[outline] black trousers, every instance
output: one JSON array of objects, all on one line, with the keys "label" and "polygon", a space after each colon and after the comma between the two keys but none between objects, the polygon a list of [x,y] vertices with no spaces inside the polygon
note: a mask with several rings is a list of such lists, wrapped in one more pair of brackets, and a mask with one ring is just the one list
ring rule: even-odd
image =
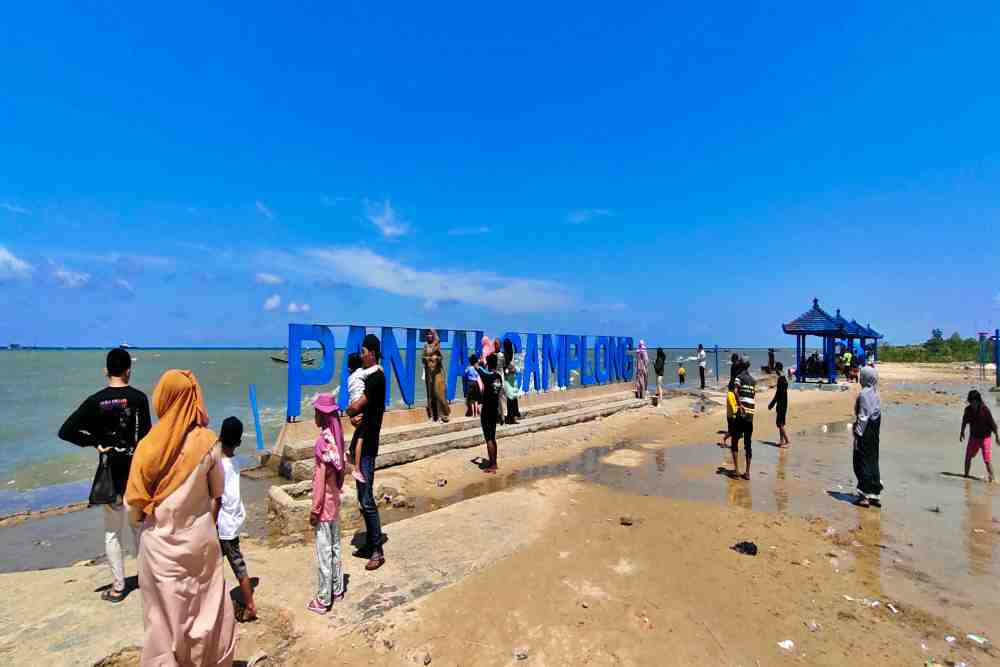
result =
[{"label": "black trousers", "polygon": [[706,388],[706,370],[704,366],[699,365],[700,385],[702,390]]}]

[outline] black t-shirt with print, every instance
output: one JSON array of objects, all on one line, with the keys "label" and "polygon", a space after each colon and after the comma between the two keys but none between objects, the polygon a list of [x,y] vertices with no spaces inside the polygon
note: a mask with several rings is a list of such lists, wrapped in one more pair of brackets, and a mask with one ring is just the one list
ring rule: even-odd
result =
[{"label": "black t-shirt with print", "polygon": [[364,394],[367,400],[362,413],[363,417],[363,437],[362,456],[376,457],[378,454],[380,433],[385,412],[386,380],[383,370],[379,369],[364,379],[365,385]]},{"label": "black t-shirt with print", "polygon": [[68,418],[59,431],[59,438],[82,447],[109,447],[113,449],[108,453],[108,462],[118,495],[124,494],[132,459],[136,445],[151,429],[151,419],[148,400],[145,394],[135,388],[127,387],[107,387],[87,398],[75,412]]},{"label": "black t-shirt with print", "polygon": [[483,383],[481,418],[486,421],[497,421],[499,418],[499,403],[500,397],[503,391],[503,380],[501,376],[498,372],[480,368],[476,368]]}]

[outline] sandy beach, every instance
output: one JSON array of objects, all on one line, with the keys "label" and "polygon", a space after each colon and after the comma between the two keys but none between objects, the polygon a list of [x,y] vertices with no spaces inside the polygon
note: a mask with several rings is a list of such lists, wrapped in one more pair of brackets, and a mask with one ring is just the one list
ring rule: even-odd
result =
[{"label": "sandy beach", "polygon": [[[484,476],[471,461],[479,450],[457,450],[379,472],[376,481],[413,501],[386,514],[388,564],[376,573],[365,573],[363,561],[346,556],[348,595],[326,618],[305,611],[314,583],[314,555],[308,538],[276,543],[265,538],[248,540],[244,546],[262,617],[239,627],[238,659],[254,664],[392,664],[483,665],[532,664],[838,665],[863,661],[886,665],[995,663],[1000,653],[992,644],[997,632],[1000,523],[994,518],[997,487],[959,477],[962,451],[957,441],[963,395],[977,378],[961,366],[884,365],[882,372],[884,509],[859,509],[849,502],[853,481],[848,430],[856,389],[792,391],[789,403],[790,449],[778,449],[769,390],[759,392],[751,482],[729,478],[730,453],[717,445],[725,419],[721,406],[685,396],[585,424],[500,440],[500,475]],[[136,665],[142,637],[141,592],[135,590],[120,606],[103,603],[93,591],[108,582],[104,566],[89,560],[80,565],[0,574],[5,603],[0,612],[0,654],[8,664],[37,664],[40,655],[53,664]],[[744,539],[757,544],[757,556],[742,555],[730,548]]]}]

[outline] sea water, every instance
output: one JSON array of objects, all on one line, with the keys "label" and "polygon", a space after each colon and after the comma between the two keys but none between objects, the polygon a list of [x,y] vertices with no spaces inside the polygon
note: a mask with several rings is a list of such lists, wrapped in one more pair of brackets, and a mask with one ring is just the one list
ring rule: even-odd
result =
[{"label": "sea water", "polygon": [[[106,350],[34,350],[0,351],[0,516],[24,509],[37,509],[86,499],[96,466],[96,452],[58,440],[57,433],[64,420],[88,396],[107,384],[103,374]],[[279,350],[161,349],[133,349],[132,385],[150,396],[159,377],[170,368],[191,369],[200,381],[211,420],[210,427],[218,428],[224,418],[233,414],[242,420],[246,429],[240,455],[245,465],[253,462],[251,455],[256,446],[252,416],[248,399],[248,385],[256,384],[265,447],[272,446],[285,419],[287,365],[272,360]],[[664,348],[668,358],[664,377],[668,386],[676,385],[678,362],[686,366],[688,386],[698,386],[696,348]],[[729,374],[728,356],[734,351],[750,357],[754,370],[767,363],[767,350],[720,348],[719,373],[727,382]],[[324,387],[304,387],[302,418],[309,419],[311,399],[320,391],[338,391],[343,352],[339,349],[335,355],[337,372],[332,382]],[[417,347],[415,405],[425,405],[425,394]],[[779,348],[774,356],[788,367],[793,361],[794,349]],[[712,350],[707,351],[708,384],[715,385],[715,358]],[[394,380],[390,386],[393,409],[406,408]],[[649,386],[656,386],[652,365],[656,349],[649,349],[650,363]],[[571,378],[570,389],[580,383],[577,373]],[[446,370],[451,352],[444,348]],[[318,349],[310,353],[320,360]],[[410,363],[403,351],[404,364]]]}]

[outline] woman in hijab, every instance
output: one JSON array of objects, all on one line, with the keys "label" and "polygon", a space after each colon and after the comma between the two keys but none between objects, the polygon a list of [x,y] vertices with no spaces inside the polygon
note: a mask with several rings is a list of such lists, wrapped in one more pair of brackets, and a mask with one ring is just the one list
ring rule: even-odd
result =
[{"label": "woman in hijab", "polygon": [[493,342],[491,340],[488,336],[484,335],[481,340],[481,351],[479,355],[481,360],[485,360],[491,353],[499,353],[499,350],[494,348]]},{"label": "woman in hijab", "polygon": [[[502,378],[503,372],[506,367],[507,362],[505,354],[499,338],[494,338],[493,343],[493,349],[498,359],[498,371]],[[498,399],[498,424],[507,424],[507,407],[506,393]]]},{"label": "woman in hijab", "polygon": [[443,355],[441,351],[440,341],[435,330],[431,329],[427,331],[426,340],[422,354],[422,360],[424,371],[427,416],[435,422],[440,418],[442,422],[448,423],[450,416],[450,406],[447,400],[443,368]]},{"label": "woman in hijab", "polygon": [[879,461],[879,436],[881,420],[881,404],[877,387],[878,377],[875,368],[867,367],[860,372],[860,381],[862,389],[856,401],[855,412],[853,463],[854,471],[858,481],[858,497],[856,504],[862,507],[876,506],[881,508],[880,495],[883,487],[880,480]]},{"label": "woman in hijab", "polygon": [[517,368],[515,364],[515,355],[512,342],[509,338],[505,338],[503,342],[503,355],[505,365],[503,370],[504,386],[504,392],[507,403],[507,407],[506,424],[517,424],[518,420],[521,416],[519,411],[518,398],[520,394],[517,379]]},{"label": "woman in hijab", "polygon": [[214,510],[224,491],[225,479],[217,435],[206,427],[209,421],[199,384],[190,370],[167,370],[161,378],[153,394],[153,406],[160,420],[137,445],[131,466],[125,497],[131,520],[142,525],[138,562],[143,601],[144,639],[141,663],[144,667],[166,665],[231,666],[235,647],[235,623],[232,606],[227,598]]},{"label": "woman in hijab", "polygon": [[644,340],[640,339],[638,348],[635,352],[635,391],[636,397],[640,399],[645,398],[645,394],[648,381],[648,365],[649,361],[647,348]]}]

